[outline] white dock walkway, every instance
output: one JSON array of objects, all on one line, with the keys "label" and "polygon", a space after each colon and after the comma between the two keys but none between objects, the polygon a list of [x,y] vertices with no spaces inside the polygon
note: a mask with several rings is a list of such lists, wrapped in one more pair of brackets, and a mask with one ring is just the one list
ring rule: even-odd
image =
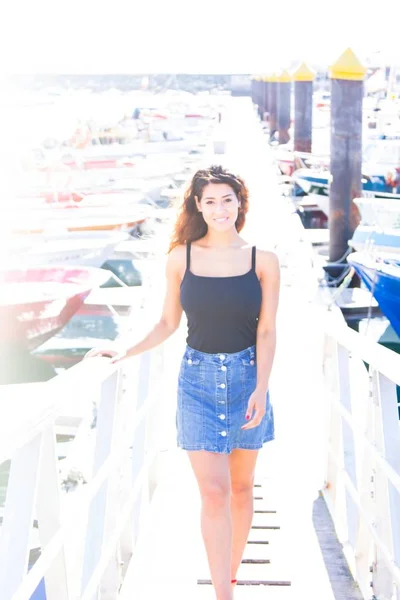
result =
[{"label": "white dock walkway", "polygon": [[[278,346],[271,382],[271,395],[275,411],[276,439],[261,450],[254,491],[256,513],[235,589],[235,600],[400,600],[400,435],[396,389],[400,382],[400,357],[346,327],[332,310],[330,319],[317,299],[319,268],[310,244],[288,200],[280,195],[269,149],[249,99],[233,98],[222,122],[221,139],[227,139],[227,152],[206,159],[224,164],[244,176],[250,190],[251,208],[244,234],[250,243],[278,252],[282,270],[282,288],[278,319]],[[185,338],[185,323],[179,332],[163,346],[134,359],[118,370],[101,358],[82,362],[48,383],[1,387],[0,403],[7,418],[0,421],[0,463],[12,460],[0,533],[0,600],[33,600],[32,593],[46,582],[46,600],[212,600],[214,596],[200,533],[200,509],[197,488],[185,453],[176,448],[175,420],[177,375]],[[150,289],[144,312],[129,322],[134,336],[158,312],[163,295],[161,285]],[[56,435],[68,430],[74,436],[64,461],[57,460]],[[344,553],[362,590],[362,596],[349,571]],[[333,515],[341,545],[337,540],[329,514]],[[127,298],[120,298],[117,306],[124,310]],[[36,562],[29,556],[34,548]]]},{"label": "white dock walkway", "polygon": [[[261,248],[277,250],[282,266],[282,290],[278,322],[278,346],[271,387],[276,419],[276,440],[261,450],[254,491],[256,512],[248,544],[238,576],[239,583],[234,598],[281,600],[303,598],[319,600],[353,600],[361,598],[348,571],[323,500],[318,494],[324,483],[324,452],[316,450],[324,447],[325,439],[321,373],[323,331],[318,329],[318,308],[314,301],[317,284],[310,245],[301,239],[302,228],[285,199],[280,198],[268,148],[248,99],[237,99],[232,106],[232,111],[225,119],[228,141],[226,155],[215,158],[243,175],[250,188],[251,208],[244,236]],[[206,583],[210,578],[200,534],[199,515],[200,508],[196,484],[184,452],[175,448],[174,425],[175,399],[171,380],[171,393],[160,401],[164,406],[163,433],[165,443],[162,465],[159,470],[161,479],[154,495],[148,521],[143,527],[136,552],[123,585],[121,599],[151,600],[156,598],[193,599],[214,599],[211,585]],[[171,364],[171,377],[177,376]],[[173,353],[179,360],[179,350]]]}]

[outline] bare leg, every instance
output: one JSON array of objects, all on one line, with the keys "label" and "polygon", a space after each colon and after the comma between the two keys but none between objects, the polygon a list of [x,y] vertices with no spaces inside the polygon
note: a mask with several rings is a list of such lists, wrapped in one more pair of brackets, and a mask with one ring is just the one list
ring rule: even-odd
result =
[{"label": "bare leg", "polygon": [[253,517],[253,497],[254,475],[256,463],[258,455],[258,450],[236,449],[231,454],[229,458],[231,478],[231,509],[233,534],[232,545],[231,574],[231,579],[236,579],[236,575],[241,562],[251,526]]},{"label": "bare leg", "polygon": [[230,483],[229,460],[228,456],[204,451],[192,451],[188,454],[199,488],[202,502],[201,517],[201,523],[202,533],[207,555],[211,576],[215,591],[217,600],[232,600],[231,571],[232,541],[232,528],[230,510]]}]

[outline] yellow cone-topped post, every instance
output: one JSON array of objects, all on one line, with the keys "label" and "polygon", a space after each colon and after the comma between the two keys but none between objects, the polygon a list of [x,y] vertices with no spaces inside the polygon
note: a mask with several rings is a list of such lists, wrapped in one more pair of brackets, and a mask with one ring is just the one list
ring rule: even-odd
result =
[{"label": "yellow cone-topped post", "polygon": [[315,78],[315,72],[310,69],[305,63],[301,63],[292,76],[294,81],[295,110],[294,113],[294,150],[300,152],[312,152],[312,131],[313,97],[313,82]]},{"label": "yellow cone-topped post", "polygon": [[329,256],[331,262],[336,262],[345,254],[348,248],[348,242],[351,238],[357,223],[358,211],[352,199],[361,195],[362,131],[362,117],[363,83],[366,70],[351,49],[347,49],[330,69],[331,87],[331,155],[330,164],[331,180],[329,192],[330,199],[329,216],[330,241]]},{"label": "yellow cone-topped post", "polygon": [[289,132],[291,116],[291,91],[292,79],[290,74],[287,70],[283,70],[277,77],[277,95],[278,113],[277,117],[278,121],[277,123],[279,144],[285,144],[290,140]]},{"label": "yellow cone-topped post", "polygon": [[268,111],[269,131],[270,139],[272,139],[277,131],[277,119],[278,115],[277,113],[278,109],[277,100],[277,77],[276,73],[271,73],[273,74],[267,76],[266,78],[268,85]]}]

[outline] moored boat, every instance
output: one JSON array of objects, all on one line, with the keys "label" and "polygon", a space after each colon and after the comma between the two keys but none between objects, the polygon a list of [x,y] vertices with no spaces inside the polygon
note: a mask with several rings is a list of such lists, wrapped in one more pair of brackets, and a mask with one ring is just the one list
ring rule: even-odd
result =
[{"label": "moored boat", "polygon": [[378,252],[400,253],[400,195],[389,194],[382,198],[358,198],[354,200],[358,207],[360,212],[360,223],[354,232],[352,238],[348,244],[357,251],[370,250]]},{"label": "moored boat", "polygon": [[6,269],[0,270],[0,352],[18,348],[30,350],[35,348],[47,340],[63,327],[79,308],[92,289],[99,286],[107,280],[110,275],[105,271],[100,269],[77,267],[41,267],[21,269]]},{"label": "moored boat", "polygon": [[366,250],[375,251],[379,253],[384,252],[395,253],[400,255],[400,229],[390,231],[380,231],[375,227],[359,225],[355,230],[349,244],[355,251],[360,252]]},{"label": "moored boat", "polygon": [[348,263],[353,266],[363,282],[373,295],[377,301],[382,311],[389,320],[396,333],[400,336],[400,256],[395,254],[388,254],[384,253],[373,255],[366,252],[357,252],[349,255],[347,258]]},{"label": "moored boat", "polygon": [[113,251],[116,246],[130,237],[127,233],[114,231],[70,231],[65,233],[18,235],[12,237],[8,242],[7,247],[0,260],[0,265],[2,264],[8,268],[17,268],[22,266],[53,265],[82,266],[101,267]]},{"label": "moored boat", "polygon": [[81,232],[86,231],[110,231],[115,230],[129,233],[144,223],[149,214],[149,208],[136,206],[123,208],[119,211],[112,207],[77,208],[69,211],[53,210],[35,211],[20,213],[7,213],[2,223],[5,230],[11,235],[53,232],[57,233],[71,231]]},{"label": "moored boat", "polygon": [[[302,168],[294,171],[292,176],[295,182],[304,193],[314,193],[324,195],[328,195],[330,176],[329,171],[324,169],[306,168]],[[382,174],[370,168],[368,174],[364,170],[361,182],[363,191],[372,197],[384,197],[389,194],[396,196],[400,195],[392,191],[395,189],[392,184],[392,180],[390,180]]]}]

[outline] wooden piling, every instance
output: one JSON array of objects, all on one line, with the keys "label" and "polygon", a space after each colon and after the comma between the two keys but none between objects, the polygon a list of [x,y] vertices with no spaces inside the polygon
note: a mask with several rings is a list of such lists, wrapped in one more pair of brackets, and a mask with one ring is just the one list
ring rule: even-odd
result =
[{"label": "wooden piling", "polygon": [[266,77],[268,84],[268,95],[269,115],[268,119],[269,121],[269,125],[270,139],[272,139],[277,131],[277,117],[278,119],[277,110],[278,110],[277,103],[277,73],[273,73]]},{"label": "wooden piling", "polygon": [[312,153],[312,124],[313,102],[313,82],[315,78],[315,73],[303,61],[293,74],[294,86],[294,100],[295,104],[294,127],[294,151]]},{"label": "wooden piling", "polygon": [[262,118],[262,101],[263,103],[262,94],[262,79],[260,75],[256,75],[254,79],[255,79],[255,104],[257,105],[259,117]]},{"label": "wooden piling", "polygon": [[289,132],[291,116],[291,85],[292,79],[290,74],[287,70],[283,70],[277,77],[277,125],[279,140],[279,144],[285,144],[290,140]]},{"label": "wooden piling", "polygon": [[362,132],[362,116],[363,82],[366,70],[351,49],[347,49],[330,69],[331,87],[331,148],[330,167],[331,179],[329,191],[330,200],[329,215],[330,242],[329,247],[329,258],[331,262],[339,261],[348,250],[348,243],[357,224],[358,211],[352,199],[360,196],[361,190]]},{"label": "wooden piling", "polygon": [[262,78],[263,92],[263,115],[268,114],[269,112],[269,86],[268,75],[264,75]]}]

